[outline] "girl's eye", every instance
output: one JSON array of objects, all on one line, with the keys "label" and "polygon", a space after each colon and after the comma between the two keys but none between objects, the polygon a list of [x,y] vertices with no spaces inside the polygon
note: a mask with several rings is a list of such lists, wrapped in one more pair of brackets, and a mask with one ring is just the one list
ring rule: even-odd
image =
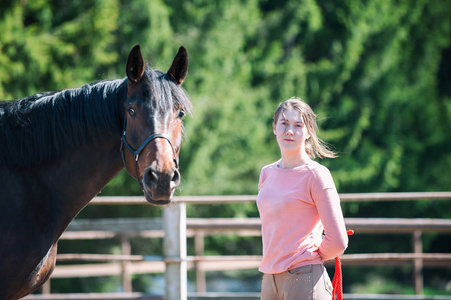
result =
[{"label": "girl's eye", "polygon": [[132,117],[134,117],[136,115],[136,111],[132,108],[129,108],[128,110],[128,114]]},{"label": "girl's eye", "polygon": [[178,118],[180,118],[180,119],[184,117],[185,116],[185,112],[182,110],[181,109],[178,113]]}]

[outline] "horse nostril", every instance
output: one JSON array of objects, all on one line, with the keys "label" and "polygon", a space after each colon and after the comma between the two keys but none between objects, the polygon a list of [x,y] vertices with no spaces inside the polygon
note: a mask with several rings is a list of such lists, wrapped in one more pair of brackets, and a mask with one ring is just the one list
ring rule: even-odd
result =
[{"label": "horse nostril", "polygon": [[146,173],[146,177],[145,180],[147,184],[152,185],[157,183],[158,181],[158,175],[157,171],[151,168],[149,168]]},{"label": "horse nostril", "polygon": [[165,174],[162,174],[153,168],[148,168],[144,176],[144,182],[147,187],[152,189],[156,188],[161,189],[168,189],[173,190],[179,186],[181,179],[180,172],[176,169]]},{"label": "horse nostril", "polygon": [[173,175],[170,185],[172,190],[173,189],[174,189],[179,186],[180,182],[180,173],[178,169],[175,169]]}]

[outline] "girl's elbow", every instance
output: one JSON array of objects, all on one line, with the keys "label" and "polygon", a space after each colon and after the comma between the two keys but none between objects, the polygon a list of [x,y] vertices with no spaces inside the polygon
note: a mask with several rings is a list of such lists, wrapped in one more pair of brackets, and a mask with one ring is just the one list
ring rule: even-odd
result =
[{"label": "girl's elbow", "polygon": [[328,247],[325,245],[319,249],[319,253],[321,257],[324,261],[331,259],[342,254],[346,249],[348,245],[348,240],[347,235],[344,239],[339,239],[328,245],[330,246]]},{"label": "girl's elbow", "polygon": [[345,250],[346,250],[348,245],[347,240],[341,240],[334,245],[333,257],[335,257],[343,254]]},{"label": "girl's elbow", "polygon": [[347,235],[345,236],[341,239],[340,240],[338,243],[337,247],[341,248],[340,253],[342,253],[347,249],[349,240]]}]

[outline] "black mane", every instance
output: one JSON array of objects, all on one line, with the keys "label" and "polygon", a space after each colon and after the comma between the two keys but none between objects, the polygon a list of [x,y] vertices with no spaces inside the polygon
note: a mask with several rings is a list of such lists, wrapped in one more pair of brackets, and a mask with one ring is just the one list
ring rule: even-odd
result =
[{"label": "black mane", "polygon": [[112,81],[103,81],[87,84],[78,89],[68,89],[56,92],[46,92],[27,97],[19,100],[5,101],[0,101],[0,164],[21,167],[28,166],[50,160],[58,156],[64,151],[72,147],[82,145],[113,134],[120,134],[121,128],[119,106],[119,99],[126,99],[126,79]]},{"label": "black mane", "polygon": [[[0,101],[0,165],[23,167],[29,166],[54,159],[68,149],[82,145],[116,134],[120,135],[123,126],[120,120],[121,109],[126,97],[128,80],[126,78],[112,81],[101,81],[88,84],[78,89],[68,89],[56,92],[46,92],[30,96],[20,100]],[[163,113],[177,107],[184,109],[190,115],[193,108],[183,89],[161,71],[153,69],[147,66],[144,78],[144,98],[150,97],[152,103],[157,110],[158,118],[165,118]]]}]

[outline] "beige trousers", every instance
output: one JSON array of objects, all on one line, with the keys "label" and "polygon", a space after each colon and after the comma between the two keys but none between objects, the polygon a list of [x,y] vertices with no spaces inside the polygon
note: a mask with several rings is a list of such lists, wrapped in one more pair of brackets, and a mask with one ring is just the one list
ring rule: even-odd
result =
[{"label": "beige trousers", "polygon": [[316,264],[314,265],[309,265],[293,269],[277,274],[264,274],[262,279],[261,298],[263,300],[332,300],[332,285],[324,265],[320,264]]}]

